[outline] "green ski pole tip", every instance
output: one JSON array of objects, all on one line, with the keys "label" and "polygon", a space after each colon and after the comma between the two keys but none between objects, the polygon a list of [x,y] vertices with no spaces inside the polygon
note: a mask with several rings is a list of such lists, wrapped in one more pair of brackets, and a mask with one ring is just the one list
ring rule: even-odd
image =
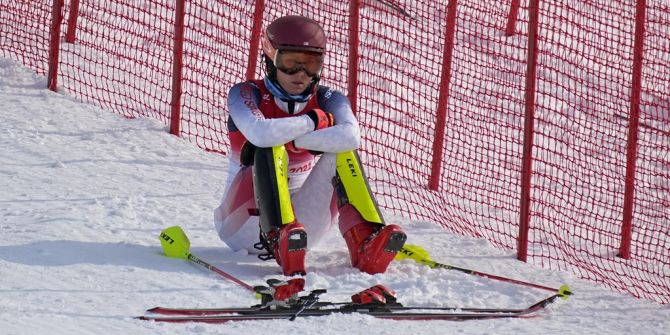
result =
[{"label": "green ski pole tip", "polygon": [[574,294],[573,293],[570,288],[566,285],[565,284],[561,286],[558,291],[558,295],[563,299],[565,300],[566,299],[570,296]]},{"label": "green ski pole tip", "polygon": [[190,246],[190,242],[188,238],[180,226],[172,226],[163,230],[159,236],[159,240],[166,255],[166,256],[174,258],[188,259],[190,252],[189,253]]}]

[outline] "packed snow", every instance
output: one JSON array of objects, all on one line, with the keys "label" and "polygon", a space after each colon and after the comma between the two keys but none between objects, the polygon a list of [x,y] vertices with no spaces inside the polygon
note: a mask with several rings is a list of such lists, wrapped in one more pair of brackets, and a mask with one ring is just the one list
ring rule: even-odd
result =
[{"label": "packed snow", "polygon": [[[439,262],[552,287],[568,284],[576,295],[550,305],[535,318],[470,321],[388,321],[362,315],[336,315],[285,320],[235,322],[224,324],[166,324],[133,319],[152,307],[216,307],[249,306],[259,302],[246,288],[194,264],[164,256],[158,237],[162,229],[179,224],[190,238],[192,253],[249,284],[260,285],[270,278],[284,278],[274,261],[264,262],[245,252],[233,252],[219,240],[212,224],[212,212],[221,198],[227,171],[227,157],[203,151],[189,142],[169,134],[161,122],[148,119],[129,119],[74,100],[64,92],[55,93],[45,89],[47,80],[11,60],[0,58],[0,109],[4,118],[0,125],[0,217],[0,334],[361,334],[472,334],[665,334],[670,328],[670,307],[617,293],[564,272],[554,272],[517,261],[514,252],[496,249],[486,241],[445,233],[437,223],[411,221],[398,217],[387,217],[387,221],[401,224],[408,232],[408,243],[421,245]],[[379,283],[397,291],[399,301],[406,305],[433,306],[524,308],[553,293],[448,270],[433,270],[408,260],[394,262],[384,274],[368,275],[351,268],[344,241],[334,229],[325,242],[307,255],[306,289],[328,289],[322,300],[345,301],[354,293]]]}]

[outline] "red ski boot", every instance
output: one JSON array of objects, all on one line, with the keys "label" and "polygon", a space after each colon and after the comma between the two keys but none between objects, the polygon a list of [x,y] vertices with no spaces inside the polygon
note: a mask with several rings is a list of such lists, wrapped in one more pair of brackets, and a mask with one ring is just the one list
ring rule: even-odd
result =
[{"label": "red ski boot", "polygon": [[307,236],[303,224],[296,222],[282,226],[282,227],[270,233],[269,239],[272,244],[275,259],[282,269],[283,274],[287,276],[292,276],[297,274],[304,275],[306,274],[304,262],[306,254],[307,242]]},{"label": "red ski boot", "polygon": [[[347,244],[351,257],[352,265],[364,272],[371,274],[382,273],[386,271],[387,267],[404,244],[406,239],[406,235],[400,226],[394,224],[388,225],[377,224],[364,221],[355,209],[351,205],[347,205],[340,209],[340,220],[354,218],[350,215],[357,215],[358,223],[352,226],[347,230],[343,232],[343,236]],[[350,226],[341,222],[341,228]]]}]

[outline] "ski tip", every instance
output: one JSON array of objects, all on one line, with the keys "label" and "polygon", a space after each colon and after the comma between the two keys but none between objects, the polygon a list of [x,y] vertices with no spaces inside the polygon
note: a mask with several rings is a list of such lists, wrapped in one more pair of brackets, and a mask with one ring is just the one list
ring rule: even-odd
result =
[{"label": "ski tip", "polygon": [[570,289],[568,285],[564,284],[559,289],[557,295],[564,299],[564,300],[569,298],[573,293],[571,289]]},{"label": "ski tip", "polygon": [[153,312],[159,309],[159,307],[152,307],[154,308],[147,309],[146,312]]}]

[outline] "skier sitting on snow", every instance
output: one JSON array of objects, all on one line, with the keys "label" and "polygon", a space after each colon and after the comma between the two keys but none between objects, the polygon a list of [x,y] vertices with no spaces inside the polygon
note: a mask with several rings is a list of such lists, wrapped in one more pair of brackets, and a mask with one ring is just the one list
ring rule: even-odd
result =
[{"label": "skier sitting on snow", "polygon": [[275,258],[285,275],[305,274],[306,249],[315,245],[337,221],[347,245],[353,266],[370,274],[383,273],[405,242],[406,236],[399,225],[385,223],[369,188],[359,157],[356,152],[360,139],[358,124],[347,99],[342,93],[319,84],[326,48],[326,37],[324,31],[316,21],[300,16],[286,16],[273,21],[267,28],[262,40],[266,75],[263,80],[254,80],[235,84],[229,92],[228,105],[229,112],[228,127],[231,149],[228,180],[222,203],[215,211],[215,225],[221,239],[234,250],[245,249],[253,252],[254,248],[268,252],[258,256],[263,259]]}]

